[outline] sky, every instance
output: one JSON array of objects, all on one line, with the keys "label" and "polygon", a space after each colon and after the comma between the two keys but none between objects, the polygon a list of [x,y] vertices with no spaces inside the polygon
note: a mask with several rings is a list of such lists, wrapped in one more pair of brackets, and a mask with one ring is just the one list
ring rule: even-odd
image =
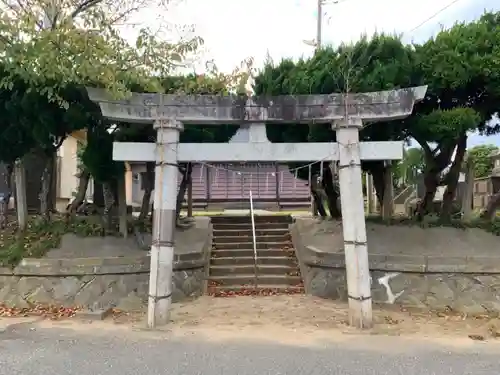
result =
[{"label": "sky", "polygon": [[[160,23],[172,25],[168,31],[170,38],[178,38],[183,35],[197,34],[204,39],[204,51],[194,69],[201,72],[204,68],[204,61],[213,60],[220,70],[230,72],[248,57],[253,57],[257,68],[261,66],[268,55],[275,61],[279,61],[283,58],[296,58],[311,56],[314,48],[304,43],[304,40],[316,39],[317,0],[254,0],[250,2],[241,0],[174,0],[167,12],[156,9],[143,10],[136,18],[154,29]],[[423,0],[413,1],[391,0],[338,0],[338,4],[332,4],[332,0],[328,0],[323,7],[323,19],[322,34],[323,44],[337,45],[343,42],[356,41],[364,33],[370,35],[377,31],[400,33],[406,42],[422,42],[439,32],[442,27],[449,27],[457,22],[476,20],[485,10],[500,11],[500,0],[459,0],[448,8],[429,20],[428,19],[454,1],[450,0]],[[486,143],[495,143],[500,146],[500,137],[481,137],[477,135],[470,137],[470,145]],[[124,32],[131,37],[135,32],[130,28]],[[178,25],[188,25],[188,32],[180,29]]]}]

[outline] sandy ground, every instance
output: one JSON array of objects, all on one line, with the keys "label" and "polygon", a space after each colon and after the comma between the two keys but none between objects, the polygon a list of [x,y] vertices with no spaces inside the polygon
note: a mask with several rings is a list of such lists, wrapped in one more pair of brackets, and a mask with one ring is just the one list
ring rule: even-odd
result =
[{"label": "sandy ground", "polygon": [[465,346],[478,341],[496,342],[500,332],[500,320],[488,317],[476,318],[469,318],[464,315],[427,313],[405,310],[374,309],[375,327],[368,331],[359,331],[347,325],[348,317],[347,304],[301,295],[284,295],[267,297],[233,297],[225,298],[201,297],[195,301],[173,305],[171,323],[155,332],[147,331],[144,313],[118,314],[104,321],[88,322],[72,319],[57,321],[41,321],[34,323],[42,328],[61,327],[99,335],[110,331],[123,330],[137,334],[160,335],[157,337],[192,337],[213,341],[260,341],[277,342],[290,345],[309,346],[326,342],[338,342],[365,335],[398,336],[402,338],[425,340],[451,345]]}]

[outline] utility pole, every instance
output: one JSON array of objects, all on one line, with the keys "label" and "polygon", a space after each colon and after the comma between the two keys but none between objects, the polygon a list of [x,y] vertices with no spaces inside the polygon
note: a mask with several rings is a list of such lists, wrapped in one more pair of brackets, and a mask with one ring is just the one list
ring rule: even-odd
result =
[{"label": "utility pole", "polygon": [[322,41],[322,32],[323,6],[323,1],[325,0],[317,0],[317,20],[316,41],[316,48],[318,51],[321,47]]},{"label": "utility pole", "polygon": [[316,38],[312,40],[304,40],[303,42],[307,45],[314,47],[317,51],[321,48],[322,44],[322,38],[323,12],[323,6],[331,4],[334,5],[338,4],[344,1],[338,0],[333,1],[325,0],[317,0],[317,7]]}]

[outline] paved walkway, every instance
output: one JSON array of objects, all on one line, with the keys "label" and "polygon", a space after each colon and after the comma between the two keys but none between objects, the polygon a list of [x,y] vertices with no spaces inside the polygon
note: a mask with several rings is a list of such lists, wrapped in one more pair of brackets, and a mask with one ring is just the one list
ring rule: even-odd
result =
[{"label": "paved walkway", "polygon": [[[237,339],[229,340],[206,339],[195,335],[188,337],[175,337],[166,332],[157,333],[127,330],[105,331],[97,326],[88,325],[81,329],[29,327],[22,326],[0,334],[0,375],[90,375],[202,375],[236,374],[241,375],[396,375],[402,374],[407,375],[498,375],[498,345],[471,341],[467,346],[449,346],[421,340],[406,340],[398,337],[362,336],[351,336],[336,342],[317,343],[313,345],[306,343],[293,345],[267,341]],[[297,342],[302,340],[298,333]]]}]

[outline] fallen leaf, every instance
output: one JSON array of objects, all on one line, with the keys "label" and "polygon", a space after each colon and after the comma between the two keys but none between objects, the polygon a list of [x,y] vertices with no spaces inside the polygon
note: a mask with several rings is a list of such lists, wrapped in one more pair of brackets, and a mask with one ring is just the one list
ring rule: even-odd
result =
[{"label": "fallen leaf", "polygon": [[476,341],[484,341],[485,339],[486,338],[482,335],[471,334],[467,336],[469,337],[469,338]]}]

